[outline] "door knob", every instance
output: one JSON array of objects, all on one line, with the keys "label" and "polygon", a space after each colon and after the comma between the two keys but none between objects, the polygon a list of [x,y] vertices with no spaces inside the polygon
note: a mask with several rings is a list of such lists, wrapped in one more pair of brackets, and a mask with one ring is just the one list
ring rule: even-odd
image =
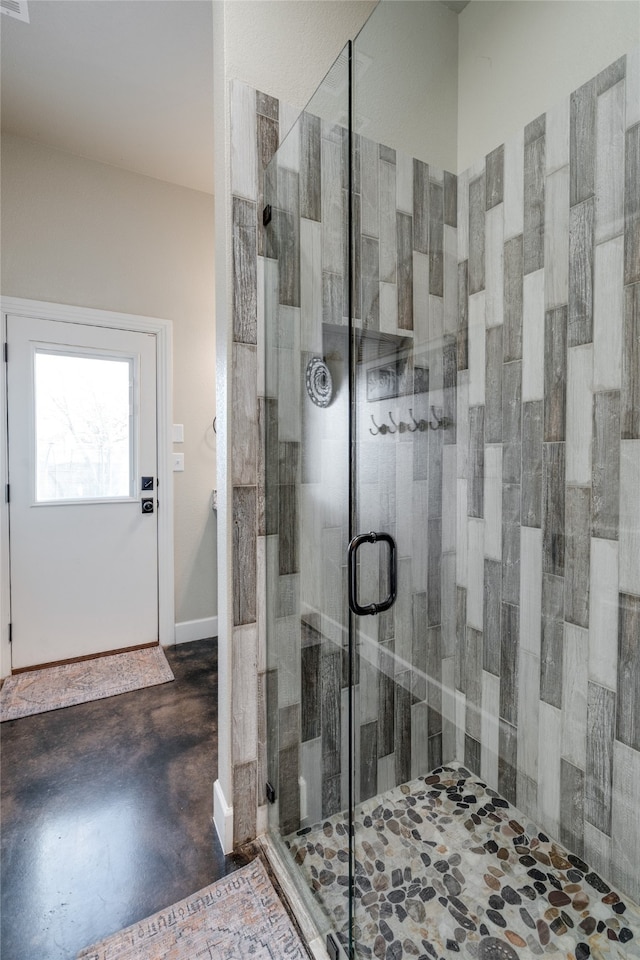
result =
[{"label": "door knob", "polygon": [[141,509],[143,514],[149,514],[154,512],[154,503],[153,498],[142,498],[141,503]]}]

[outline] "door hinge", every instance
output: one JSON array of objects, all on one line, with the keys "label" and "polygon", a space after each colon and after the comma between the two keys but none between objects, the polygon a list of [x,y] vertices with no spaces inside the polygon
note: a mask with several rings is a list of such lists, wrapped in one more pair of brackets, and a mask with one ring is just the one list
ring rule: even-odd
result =
[{"label": "door hinge", "polygon": [[4,362],[8,362],[8,342],[4,341]]},{"label": "door hinge", "polygon": [[5,498],[5,502],[8,503],[10,502],[10,485],[8,482],[6,485]]},{"label": "door hinge", "polygon": [[[335,935],[332,933],[328,933],[326,937],[326,948],[330,960],[344,960],[346,953],[341,946]],[[354,956],[351,951],[348,956],[352,957]]]},{"label": "door hinge", "polygon": [[271,222],[272,218],[272,208],[269,204],[264,207],[263,212],[263,226],[265,227]]},{"label": "door hinge", "polygon": [[12,642],[12,623],[8,623],[8,641],[10,645]]}]

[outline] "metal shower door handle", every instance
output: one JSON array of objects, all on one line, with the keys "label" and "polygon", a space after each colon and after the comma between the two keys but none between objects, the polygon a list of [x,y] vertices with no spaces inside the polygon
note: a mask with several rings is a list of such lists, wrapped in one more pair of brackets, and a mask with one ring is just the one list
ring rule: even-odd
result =
[{"label": "metal shower door handle", "polygon": [[[372,531],[366,534],[361,534],[354,537],[349,544],[348,549],[349,581],[349,606],[353,613],[360,616],[369,615],[375,615],[389,609],[395,601],[397,593],[397,565],[396,560],[397,548],[394,538],[388,533]],[[389,545],[389,593],[384,601],[363,606],[358,603],[357,596],[357,567],[356,558],[359,547],[364,543],[375,543],[382,541]]]}]

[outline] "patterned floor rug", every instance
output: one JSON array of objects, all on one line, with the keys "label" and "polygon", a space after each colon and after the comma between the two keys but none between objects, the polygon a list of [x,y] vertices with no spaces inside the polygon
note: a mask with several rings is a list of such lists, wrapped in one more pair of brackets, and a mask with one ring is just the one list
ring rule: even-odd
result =
[{"label": "patterned floor rug", "polygon": [[0,722],[7,721],[87,702],[106,698],[119,694],[172,681],[174,677],[162,648],[158,646],[18,674],[6,678],[0,692]]},{"label": "patterned floor rug", "polygon": [[239,870],[166,909],[80,952],[76,960],[284,960],[309,960],[309,956],[302,944],[260,860],[256,859]]},{"label": "patterned floor rug", "polygon": [[[640,960],[640,909],[629,899],[616,892],[592,867],[544,834],[532,821],[462,766],[449,765],[362,803],[356,810],[355,929],[357,960],[454,960],[531,960],[547,956],[557,960]],[[322,908],[345,944],[348,919],[346,873],[347,828],[342,814],[309,828],[303,828],[286,841]]]}]

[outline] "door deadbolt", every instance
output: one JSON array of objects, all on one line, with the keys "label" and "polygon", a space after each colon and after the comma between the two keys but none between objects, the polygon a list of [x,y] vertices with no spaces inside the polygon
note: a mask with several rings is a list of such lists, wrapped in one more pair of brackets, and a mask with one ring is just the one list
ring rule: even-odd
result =
[{"label": "door deadbolt", "polygon": [[154,503],[153,498],[143,498],[141,501],[141,508],[143,514],[149,514],[154,512]]}]

